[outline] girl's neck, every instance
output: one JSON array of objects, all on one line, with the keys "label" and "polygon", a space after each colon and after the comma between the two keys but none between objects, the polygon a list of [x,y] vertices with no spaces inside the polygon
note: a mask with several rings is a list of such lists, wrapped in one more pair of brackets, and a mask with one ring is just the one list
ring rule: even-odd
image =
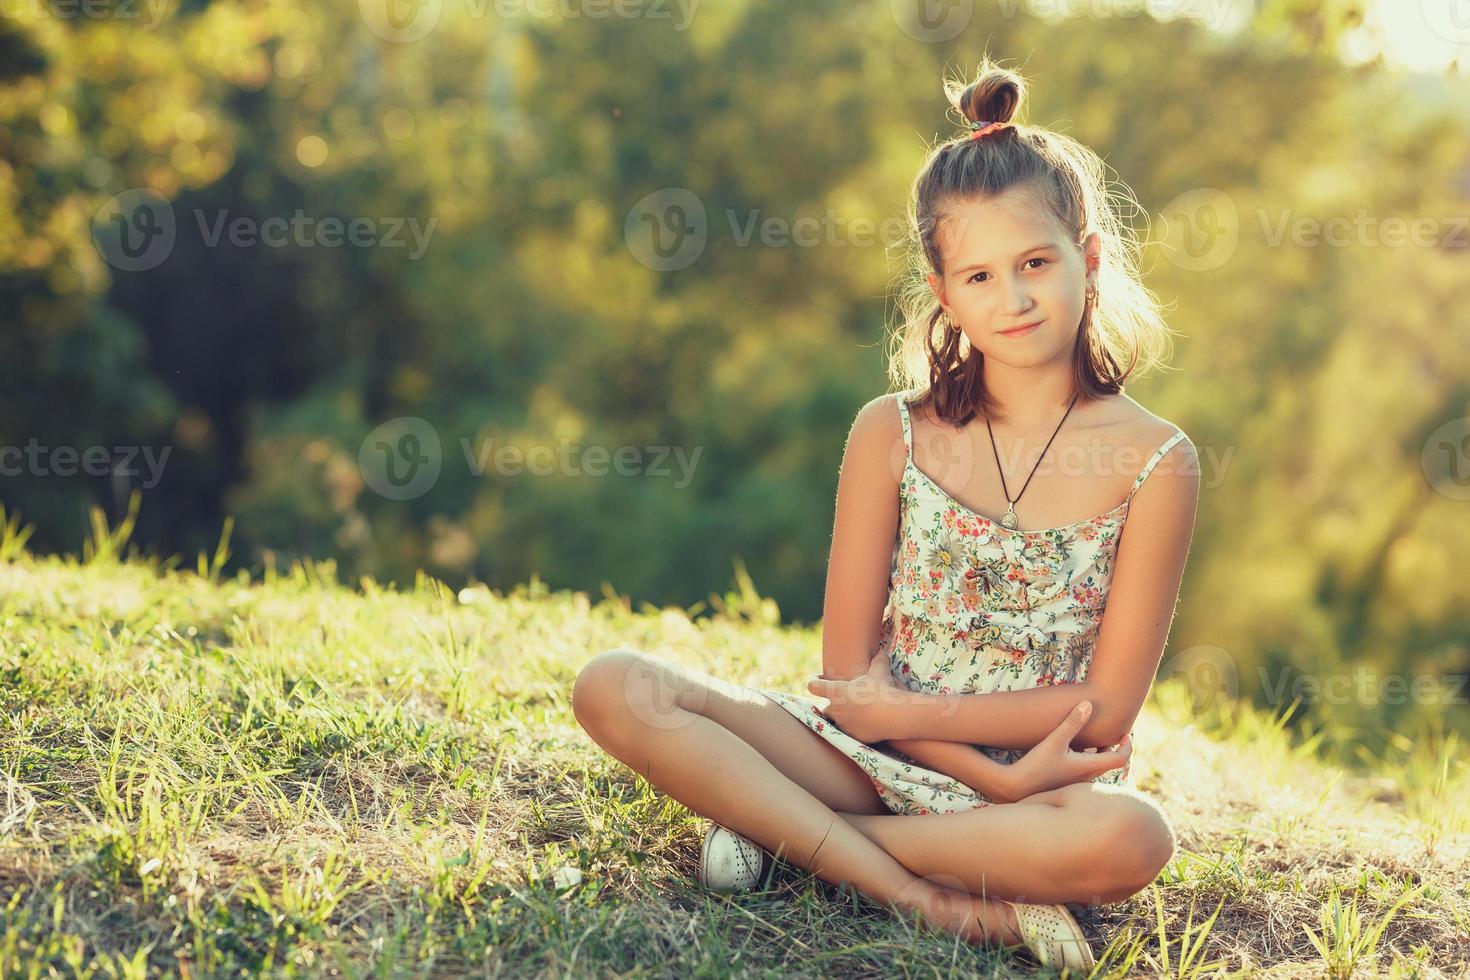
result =
[{"label": "girl's neck", "polygon": [[992,362],[985,365],[984,380],[988,394],[996,406],[996,414],[991,423],[1022,431],[1056,427],[1067,413],[1069,406],[1080,407],[1082,399],[1078,399],[1077,406],[1071,406],[1077,392],[1070,362],[1033,368],[1013,369]]}]

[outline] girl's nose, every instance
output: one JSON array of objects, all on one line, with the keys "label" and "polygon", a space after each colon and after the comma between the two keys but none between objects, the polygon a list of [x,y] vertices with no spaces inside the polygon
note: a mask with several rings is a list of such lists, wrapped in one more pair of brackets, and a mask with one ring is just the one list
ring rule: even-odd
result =
[{"label": "girl's nose", "polygon": [[1029,294],[1024,284],[1017,281],[1007,291],[1006,313],[1013,318],[1018,317],[1030,311],[1033,305],[1029,298]]}]

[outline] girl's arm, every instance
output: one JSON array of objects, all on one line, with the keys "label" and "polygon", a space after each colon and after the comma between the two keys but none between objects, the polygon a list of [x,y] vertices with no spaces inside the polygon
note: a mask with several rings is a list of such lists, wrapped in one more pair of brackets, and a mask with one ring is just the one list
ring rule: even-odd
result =
[{"label": "girl's arm", "polygon": [[883,395],[868,402],[858,413],[850,430],[840,468],[834,524],[824,599],[822,646],[822,675],[839,680],[862,676],[878,649],[884,608],[887,601],[893,551],[898,529],[898,468],[893,465],[895,452],[902,456],[904,445],[896,395]]},{"label": "girl's arm", "polygon": [[999,803],[1016,802],[1038,793],[1079,782],[1094,780],[1111,770],[1121,767],[1126,771],[1132,751],[1131,740],[1125,736],[1117,749],[1104,752],[1078,752],[1071,747],[1088,716],[1091,705],[1084,701],[1074,709],[1058,727],[1013,763],[998,763],[976,748],[952,742],[927,740],[902,740],[889,743],[927,766],[949,775]]},{"label": "girl's arm", "polygon": [[[1048,735],[1084,697],[1094,704],[1092,715],[1076,739],[1078,746],[1103,748],[1118,744],[1131,729],[1156,675],[1177,600],[1194,524],[1199,482],[1198,456],[1192,442],[1186,438],[1173,447],[1133,496],[1118,550],[1099,639],[1082,682],[1004,692],[936,695],[913,693],[887,709],[884,721],[892,737],[933,739],[1027,750]],[[1174,455],[1177,465],[1164,465]]]},{"label": "girl's arm", "polygon": [[999,803],[1013,802],[1021,797],[1014,795],[1011,766],[996,761],[974,746],[956,742],[931,739],[899,739],[885,742],[926,767],[953,778]]}]

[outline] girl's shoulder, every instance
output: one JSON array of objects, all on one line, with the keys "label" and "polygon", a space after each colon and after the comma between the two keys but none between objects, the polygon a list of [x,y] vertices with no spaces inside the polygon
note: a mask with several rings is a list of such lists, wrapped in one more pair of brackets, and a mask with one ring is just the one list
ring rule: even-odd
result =
[{"label": "girl's shoulder", "polygon": [[1120,392],[1091,401],[1084,406],[1078,405],[1079,428],[1094,428],[1122,434],[1135,434],[1144,437],[1160,434],[1167,436],[1182,430],[1179,426],[1149,410],[1125,393]]},{"label": "girl's shoulder", "polygon": [[1115,447],[1146,457],[1168,446],[1159,464],[1195,457],[1193,443],[1183,429],[1175,423],[1152,412],[1123,392],[1100,399],[1091,406],[1097,411],[1089,424],[1097,426],[1093,433]]}]

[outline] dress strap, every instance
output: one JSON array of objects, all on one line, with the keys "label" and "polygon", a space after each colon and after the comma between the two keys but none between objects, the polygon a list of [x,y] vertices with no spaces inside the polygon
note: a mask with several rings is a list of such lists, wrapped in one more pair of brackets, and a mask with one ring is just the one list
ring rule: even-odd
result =
[{"label": "dress strap", "polygon": [[1128,494],[1129,501],[1134,493],[1143,483],[1153,469],[1174,445],[1186,438],[1184,431],[1179,429],[1156,450],[1136,478]]},{"label": "dress strap", "polygon": [[912,456],[912,445],[911,422],[908,401],[909,397],[915,392],[911,390],[906,390],[898,393],[897,398],[898,409],[901,422],[906,454]]}]

